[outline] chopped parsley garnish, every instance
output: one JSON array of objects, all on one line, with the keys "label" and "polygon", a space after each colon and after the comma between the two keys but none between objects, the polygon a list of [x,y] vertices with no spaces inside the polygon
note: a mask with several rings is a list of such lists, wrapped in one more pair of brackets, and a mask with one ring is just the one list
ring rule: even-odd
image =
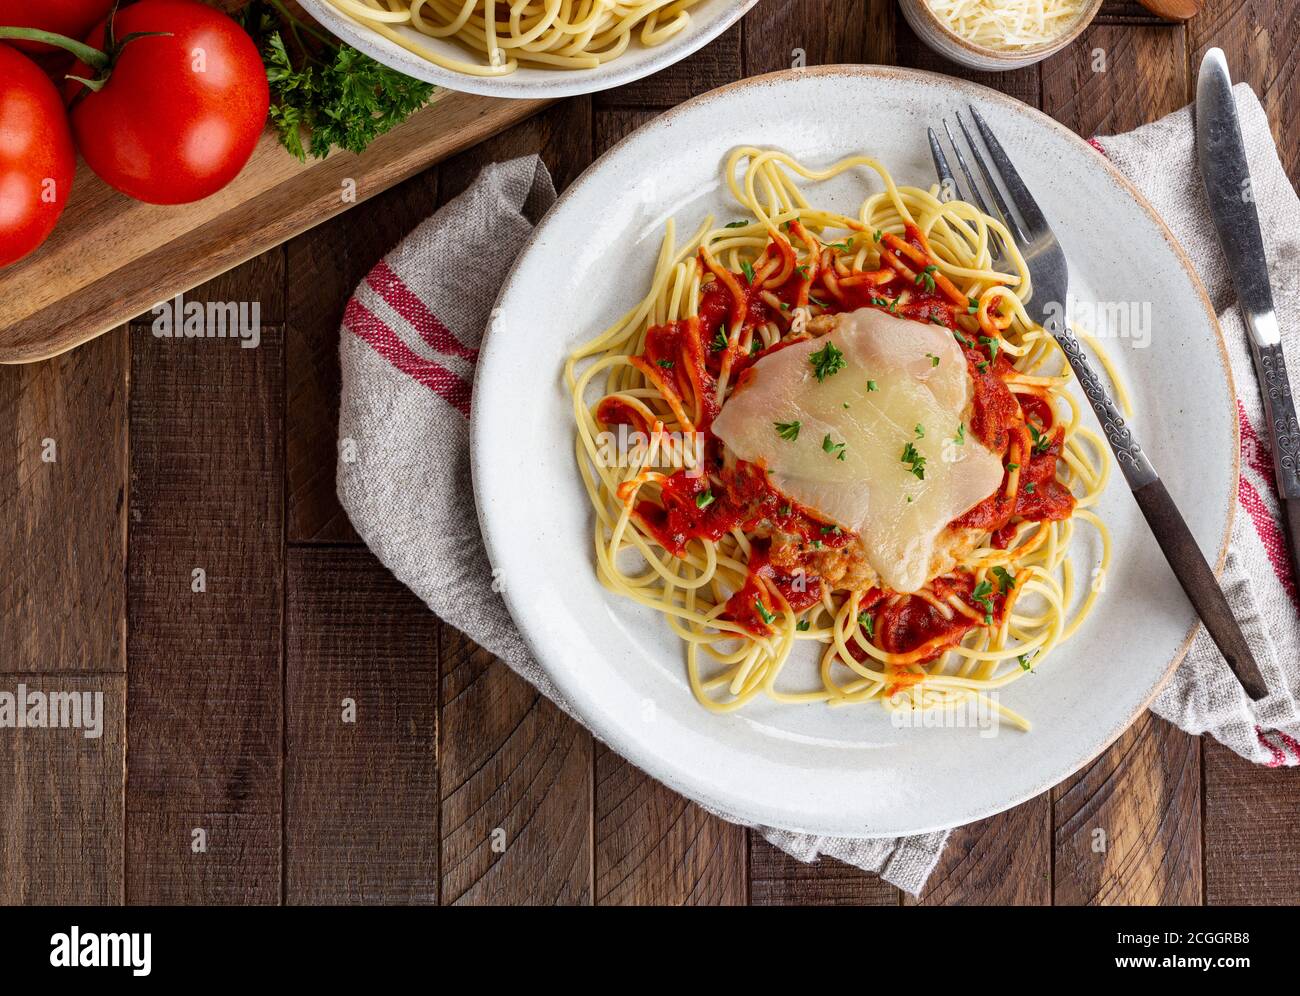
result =
[{"label": "chopped parsley garnish", "polygon": [[1007,471],[1016,470],[1020,468],[1020,464],[1015,462],[1007,462],[1006,467]]},{"label": "chopped parsley garnish", "polygon": [[979,305],[977,299],[973,297],[968,297],[968,301],[967,314],[975,314],[978,310]]},{"label": "chopped parsley garnish", "polygon": [[846,366],[844,355],[833,343],[828,342],[822,349],[810,355],[809,360],[813,368],[818,381],[822,382],[827,377],[833,375]]},{"label": "chopped parsley garnish", "polygon": [[901,458],[901,462],[910,465],[910,471],[920,480],[924,480],[924,470],[926,462],[926,458],[919,453],[910,441],[905,446]]},{"label": "chopped parsley garnish", "polygon": [[[930,359],[932,367],[936,367],[940,364],[940,360],[938,356],[930,353],[925,353],[926,357]],[[940,321],[938,324],[942,324]]]},{"label": "chopped parsley garnish", "polygon": [[835,443],[833,442],[830,435],[826,434],[822,442],[822,447],[825,452],[835,456],[839,461],[844,461],[846,457],[845,442]]},{"label": "chopped parsley garnish", "polygon": [[962,335],[959,331],[954,331],[953,334],[956,341],[964,347],[968,348],[972,348],[974,344],[971,340]]},{"label": "chopped parsley garnish", "polygon": [[796,624],[796,628],[798,631],[805,632],[810,629],[810,621],[806,619],[801,619]]},{"label": "chopped parsley garnish", "polygon": [[748,220],[745,220],[735,220],[726,224],[725,228],[731,229],[745,227],[752,223]]},{"label": "chopped parsley garnish", "polygon": [[878,390],[878,386],[876,380],[868,380],[867,385],[867,392],[874,392]]},{"label": "chopped parsley garnish", "polygon": [[985,360],[986,361],[980,361],[977,365],[978,370],[982,373],[986,372],[989,365],[989,361]]},{"label": "chopped parsley garnish", "polygon": [[828,534],[839,535],[841,534],[841,528],[835,525],[821,526],[820,532],[824,535]]},{"label": "chopped parsley garnish", "polygon": [[878,242],[882,240],[883,234],[882,230],[878,229],[874,231],[873,236],[874,241]]},{"label": "chopped parsley garnish", "polygon": [[837,250],[843,253],[848,253],[852,251],[852,238],[847,238],[843,241],[829,244],[830,248]]},{"label": "chopped parsley garnish", "polygon": [[1002,566],[997,566],[992,569],[993,575],[998,579],[1003,593],[1008,592],[1015,587],[1015,577]]},{"label": "chopped parsley garnish", "polygon": [[937,265],[929,264],[917,275],[914,282],[918,285],[924,284],[927,291],[934,292],[935,288],[935,282],[933,274],[937,269]]},{"label": "chopped parsley garnish", "polygon": [[919,438],[925,438],[925,430],[922,424],[919,423],[914,426],[914,431],[918,439]]},{"label": "chopped parsley garnish", "polygon": [[752,338],[750,345],[750,354],[753,355],[758,353],[764,348],[762,340],[756,336]]},{"label": "chopped parsley garnish", "polygon": [[746,260],[741,263],[741,268],[749,284],[753,284],[755,277],[754,269],[751,263]]},{"label": "chopped parsley garnish", "polygon": [[1024,489],[1026,493],[1031,494],[1035,493],[1036,487],[1035,482],[1029,482],[1025,484]]},{"label": "chopped parsley garnish", "polygon": [[791,514],[792,508],[790,504],[784,504],[779,510],[779,514],[782,516],[788,516]]},{"label": "chopped parsley garnish", "polygon": [[782,439],[789,441],[793,441],[797,440],[801,427],[801,421],[796,421],[781,423],[774,423],[774,427]]},{"label": "chopped parsley garnish", "polygon": [[1033,441],[1033,451],[1037,453],[1044,453],[1050,448],[1051,442],[1051,438],[1049,434],[1043,432],[1032,422],[1027,422]]},{"label": "chopped parsley garnish", "polygon": [[660,359],[662,360],[657,361],[657,365],[662,368],[667,369],[672,369],[674,365],[674,361],[665,359]]},{"label": "chopped parsley garnish", "polygon": [[795,270],[799,273],[802,278],[807,279],[808,275],[808,264],[797,266]]},{"label": "chopped parsley garnish", "polygon": [[874,618],[865,610],[859,613],[857,617],[857,621],[866,634],[869,639],[874,639]]},{"label": "chopped parsley garnish", "polygon": [[809,298],[810,302],[816,306],[824,308],[828,307],[827,303],[816,297],[817,296],[810,295]]},{"label": "chopped parsley garnish", "polygon": [[988,348],[990,360],[993,360],[997,358],[999,346],[999,340],[995,337],[981,335],[978,340]]},{"label": "chopped parsley garnish", "polygon": [[721,351],[727,349],[730,341],[724,329],[719,328],[711,341],[711,347],[712,351]]},{"label": "chopped parsley garnish", "polygon": [[715,498],[710,490],[706,490],[696,495],[695,502],[697,508],[704,509],[715,501]]},{"label": "chopped parsley garnish", "polygon": [[946,324],[943,319],[939,316],[932,314],[929,317],[930,322],[942,327],[946,327]]},{"label": "chopped parsley garnish", "polygon": [[768,610],[760,598],[756,596],[754,601],[755,607],[759,615],[762,619],[764,623],[769,625],[776,619],[775,614]]},{"label": "chopped parsley garnish", "polygon": [[992,598],[993,588],[991,583],[986,580],[980,582],[974,589],[971,600],[985,610],[985,624],[991,624],[994,607]]},{"label": "chopped parsley garnish", "polygon": [[964,445],[965,439],[965,426],[964,422],[959,424],[958,430],[956,435],[954,438],[954,442],[958,445]]},{"label": "chopped parsley garnish", "polygon": [[1021,668],[1026,671],[1032,672],[1031,661],[1037,655],[1037,650],[1036,650],[1026,654],[1019,655],[1018,660]]}]

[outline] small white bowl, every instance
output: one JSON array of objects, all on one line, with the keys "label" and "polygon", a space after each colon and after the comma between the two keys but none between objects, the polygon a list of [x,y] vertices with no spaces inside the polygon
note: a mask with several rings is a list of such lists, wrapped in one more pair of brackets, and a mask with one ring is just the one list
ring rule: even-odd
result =
[{"label": "small white bowl", "polygon": [[968,68],[987,71],[1004,71],[1022,68],[1039,62],[1064,48],[1076,39],[1093,20],[1102,4],[1102,0],[1092,0],[1081,12],[1075,23],[1062,35],[1030,48],[1015,50],[996,49],[972,43],[954,32],[931,10],[926,0],[898,0],[905,18],[918,36],[933,50]]},{"label": "small white bowl", "polygon": [[[354,21],[324,0],[299,0],[299,5],[328,32],[382,64],[414,78],[453,90],[490,96],[532,99],[552,99],[594,92],[620,86],[659,71],[687,57],[722,34],[759,0],[704,0],[691,9],[691,21],[686,28],[658,46],[644,47],[635,39],[624,53],[595,69],[570,70],[522,67],[510,75],[491,77],[476,76],[445,69],[405,49],[369,27]],[[399,30],[417,43],[455,59],[472,60],[475,56],[453,40],[431,38],[406,27]]]}]

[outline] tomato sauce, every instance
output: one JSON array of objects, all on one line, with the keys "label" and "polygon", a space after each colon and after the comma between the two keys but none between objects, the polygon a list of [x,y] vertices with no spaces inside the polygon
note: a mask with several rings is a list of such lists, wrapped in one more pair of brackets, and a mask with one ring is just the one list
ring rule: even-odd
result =
[{"label": "tomato sauce", "polygon": [[[743,462],[724,469],[720,442],[708,430],[722,405],[717,393],[732,317],[744,313],[738,343],[771,321],[783,328],[801,295],[829,315],[872,306],[904,318],[937,324],[953,331],[966,358],[974,390],[970,431],[973,437],[1004,459],[1013,439],[1022,438],[1022,452],[1033,453],[1020,467],[1020,485],[1014,505],[1005,499],[1006,478],[999,491],[951,524],[989,530],[1001,546],[1010,541],[1013,517],[1038,521],[1068,518],[1075,499],[1055,478],[1063,433],[1054,430],[1051,406],[1037,396],[1013,394],[1004,382],[1012,364],[962,332],[956,317],[966,309],[941,291],[930,267],[915,266],[915,278],[893,270],[884,280],[837,281],[834,294],[821,274],[795,268],[781,286],[765,290],[785,307],[774,307],[744,273],[733,274],[744,295],[736,302],[722,279],[703,284],[696,317],[649,328],[644,356],[677,391],[706,437],[706,476],[691,476],[679,470],[661,483],[659,501],[640,500],[634,508],[635,519],[671,553],[682,557],[692,539],[717,541],[737,526],[748,533],[760,527],[799,535],[810,549],[839,549],[857,538],[828,524],[772,488],[764,468]],[[770,588],[779,591],[796,614],[821,601],[823,581],[814,571],[773,565],[768,540],[754,538],[745,585],[729,598],[724,616],[757,635],[770,635],[777,611]],[[906,653],[935,640],[935,658],[980,623],[957,611],[950,619],[915,594],[886,605],[887,593],[874,591],[864,607],[873,615],[876,644],[890,653]],[[933,580],[931,588],[941,599],[955,593],[983,615],[990,604],[999,619],[1006,596],[998,590],[976,602],[973,575],[959,572]],[[644,417],[625,402],[607,398],[596,411],[604,424],[628,424],[648,433]],[[758,358],[799,341],[786,339],[768,348],[732,356],[730,382],[738,385]],[[922,233],[909,224],[903,240],[930,259]],[[787,260],[791,247],[769,243],[766,257]],[[890,250],[905,267],[916,265],[895,243]],[[1026,423],[1037,426],[1045,443],[1034,447]]]}]

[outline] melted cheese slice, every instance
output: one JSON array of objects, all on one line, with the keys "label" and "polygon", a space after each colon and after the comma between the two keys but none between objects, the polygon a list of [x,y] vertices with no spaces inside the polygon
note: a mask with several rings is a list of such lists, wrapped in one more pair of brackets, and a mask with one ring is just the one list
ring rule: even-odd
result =
[{"label": "melted cheese slice", "polygon": [[[744,375],[712,426],[715,433],[738,458],[767,467],[776,488],[821,516],[859,534],[868,560],[885,584],[899,592],[914,592],[927,582],[937,539],[948,523],[991,495],[1003,481],[1002,461],[960,427],[968,423],[972,386],[964,356],[949,329],[890,316],[873,308],[837,316],[836,328],[828,335],[792,345],[760,359]],[[810,357],[831,343],[843,353],[846,366],[818,382]],[[909,443],[925,460],[922,479],[902,457]],[[800,422],[798,438],[783,439],[774,424]]]}]

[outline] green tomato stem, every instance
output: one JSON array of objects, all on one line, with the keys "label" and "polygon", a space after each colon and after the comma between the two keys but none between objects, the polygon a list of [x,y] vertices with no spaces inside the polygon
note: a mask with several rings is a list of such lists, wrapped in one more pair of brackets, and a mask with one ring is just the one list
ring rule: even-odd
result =
[{"label": "green tomato stem", "polygon": [[0,26],[0,38],[10,38],[43,42],[63,49],[71,53],[87,65],[100,70],[108,68],[111,61],[108,54],[84,43],[60,34],[36,28]]}]

